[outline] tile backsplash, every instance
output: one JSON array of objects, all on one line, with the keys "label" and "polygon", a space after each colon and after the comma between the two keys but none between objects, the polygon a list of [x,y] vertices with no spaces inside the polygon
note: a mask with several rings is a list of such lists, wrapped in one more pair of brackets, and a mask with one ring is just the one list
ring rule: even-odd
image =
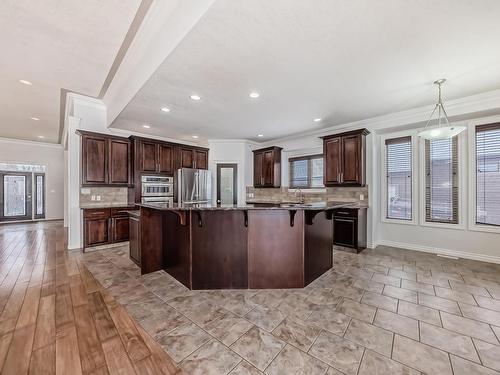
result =
[{"label": "tile backsplash", "polygon": [[[123,187],[82,187],[80,190],[80,205],[97,204],[122,204],[126,205],[128,202],[128,189]],[[94,200],[91,198],[94,197]]]},{"label": "tile backsplash", "polygon": [[[368,186],[362,187],[327,187],[321,192],[308,192],[306,189],[302,191],[305,202],[309,203],[321,201],[361,201],[368,206]],[[294,191],[297,189],[289,189],[288,187],[274,188],[255,188],[249,185],[246,189],[246,200],[249,202],[264,202],[277,203],[285,201],[288,202],[297,202],[299,199],[299,195]]]}]

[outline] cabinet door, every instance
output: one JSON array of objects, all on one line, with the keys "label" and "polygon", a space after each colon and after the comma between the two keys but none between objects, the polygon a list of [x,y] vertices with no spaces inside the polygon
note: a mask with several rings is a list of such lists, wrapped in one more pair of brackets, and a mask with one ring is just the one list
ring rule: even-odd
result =
[{"label": "cabinet door", "polygon": [[151,142],[140,141],[140,170],[143,172],[156,172],[158,163],[158,144]]},{"label": "cabinet door", "polygon": [[180,148],[180,167],[183,168],[194,168],[193,151],[192,149],[184,148]]},{"label": "cabinet door", "polygon": [[158,150],[158,160],[159,168],[158,172],[168,174],[173,174],[173,147],[170,145],[166,145],[160,144]]},{"label": "cabinet door", "polygon": [[263,184],[263,153],[254,153],[254,187],[261,187]]},{"label": "cabinet door", "polygon": [[86,247],[110,243],[109,228],[109,218],[98,218],[96,219],[85,219],[84,222],[85,227],[84,246]]},{"label": "cabinet door", "polygon": [[342,175],[341,182],[344,184],[360,184],[360,166],[361,146],[361,142],[360,135],[353,135],[351,136],[346,136],[342,138],[342,149],[343,153],[342,172],[341,170]]},{"label": "cabinet door", "polygon": [[334,227],[334,244],[353,248],[357,248],[357,220],[352,218],[344,218],[334,217],[333,223]]},{"label": "cabinet door", "polygon": [[140,265],[141,260],[140,245],[140,223],[139,219],[134,217],[130,217],[129,222],[129,239],[130,257],[136,264]]},{"label": "cabinet door", "polygon": [[195,168],[200,169],[208,169],[208,152],[205,150],[196,150],[194,151],[195,155]]},{"label": "cabinet door", "polygon": [[274,152],[272,151],[265,151],[263,157],[263,172],[264,186],[273,186],[274,184]]},{"label": "cabinet door", "polygon": [[107,162],[107,148],[108,140],[105,138],[84,135],[82,138],[82,185],[96,185],[108,183]]},{"label": "cabinet door", "polygon": [[341,181],[341,173],[342,149],[341,138],[332,138],[324,141],[324,183],[326,186],[339,184]]},{"label": "cabinet door", "polygon": [[117,242],[126,241],[129,239],[129,220],[128,216],[122,216],[124,217],[120,217],[112,218],[112,220],[113,242]]},{"label": "cabinet door", "polygon": [[131,172],[130,163],[130,142],[128,141],[117,140],[111,139],[109,142],[109,184],[118,184],[125,185],[131,182],[130,170]]}]

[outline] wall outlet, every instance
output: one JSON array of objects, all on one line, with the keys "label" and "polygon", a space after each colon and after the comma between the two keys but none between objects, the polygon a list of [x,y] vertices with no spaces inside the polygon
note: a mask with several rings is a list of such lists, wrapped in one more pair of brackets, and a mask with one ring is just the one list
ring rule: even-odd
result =
[{"label": "wall outlet", "polygon": [[96,196],[94,195],[91,196],[91,201],[95,201],[96,200]]},{"label": "wall outlet", "polygon": [[246,195],[250,198],[253,198],[254,197],[254,193],[249,193]]},{"label": "wall outlet", "polygon": [[100,201],[101,200],[101,196],[99,195],[97,195],[96,198],[97,201]]},{"label": "wall outlet", "polygon": [[364,194],[360,194],[359,197],[359,199],[360,201],[364,201]]}]

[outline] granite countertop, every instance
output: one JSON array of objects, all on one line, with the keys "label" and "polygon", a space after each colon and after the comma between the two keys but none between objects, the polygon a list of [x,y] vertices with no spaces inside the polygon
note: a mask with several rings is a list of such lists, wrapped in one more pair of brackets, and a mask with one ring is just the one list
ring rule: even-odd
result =
[{"label": "granite countertop", "polygon": [[302,204],[296,203],[276,204],[266,203],[257,203],[241,205],[233,205],[235,204],[225,205],[199,204],[181,204],[173,203],[175,204],[163,203],[151,203],[137,204],[139,207],[169,211],[174,211],[179,210],[183,211],[216,210],[316,210],[320,211],[344,207],[358,207],[357,202],[318,202],[316,203],[306,203]]},{"label": "granite countertop", "polygon": [[80,204],[80,209],[105,208],[132,208],[137,204],[133,203],[112,203],[100,202],[96,202],[94,203],[88,203]]}]

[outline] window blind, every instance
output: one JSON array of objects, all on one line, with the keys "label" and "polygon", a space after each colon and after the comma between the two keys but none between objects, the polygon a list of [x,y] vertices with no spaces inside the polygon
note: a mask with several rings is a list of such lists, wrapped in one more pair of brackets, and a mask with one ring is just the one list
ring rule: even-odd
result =
[{"label": "window blind", "polygon": [[289,173],[290,179],[289,186],[292,188],[310,188],[323,187],[323,155],[313,155],[301,157],[289,158]]},{"label": "window blind", "polygon": [[425,167],[426,177],[425,200],[426,222],[432,222],[458,224],[459,220],[458,205],[459,182],[458,177],[458,137],[456,136],[450,139],[438,140],[425,140]]},{"label": "window blind", "polygon": [[388,139],[385,141],[386,151],[386,169],[387,173],[386,177],[387,195],[387,212],[386,217],[391,219],[412,220],[412,157],[411,136],[398,138]]},{"label": "window blind", "polygon": [[480,224],[495,225],[500,227],[500,123],[496,124],[485,125],[476,127],[476,222]]}]

